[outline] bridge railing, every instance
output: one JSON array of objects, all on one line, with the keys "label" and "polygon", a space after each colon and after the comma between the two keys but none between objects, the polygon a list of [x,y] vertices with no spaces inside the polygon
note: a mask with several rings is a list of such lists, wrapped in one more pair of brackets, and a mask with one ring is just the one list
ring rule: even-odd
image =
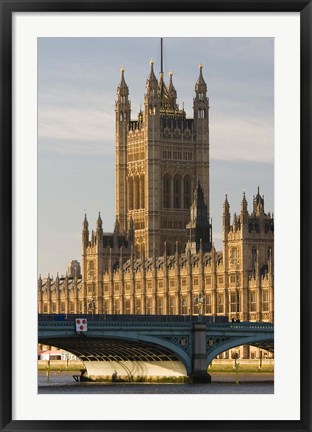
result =
[{"label": "bridge railing", "polygon": [[38,314],[38,322],[65,321],[72,321],[78,318],[87,318],[88,322],[98,322],[102,321],[117,322],[156,322],[177,322],[208,323],[228,323],[228,317],[224,316],[219,316],[177,315],[145,315],[123,314]]}]

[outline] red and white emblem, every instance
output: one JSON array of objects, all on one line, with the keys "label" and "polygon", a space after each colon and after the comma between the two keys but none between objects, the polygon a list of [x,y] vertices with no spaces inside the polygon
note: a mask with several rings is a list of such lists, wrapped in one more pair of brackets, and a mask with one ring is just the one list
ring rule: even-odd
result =
[{"label": "red and white emblem", "polygon": [[76,325],[76,332],[86,332],[87,330],[87,319],[85,318],[77,318],[79,319],[75,319]]}]

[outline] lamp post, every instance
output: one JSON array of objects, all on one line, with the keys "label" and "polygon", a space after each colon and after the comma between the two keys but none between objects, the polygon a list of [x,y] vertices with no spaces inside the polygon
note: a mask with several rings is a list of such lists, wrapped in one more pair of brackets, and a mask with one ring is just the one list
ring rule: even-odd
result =
[{"label": "lamp post", "polygon": [[234,365],[235,367],[236,383],[237,385],[238,383],[238,371],[239,363],[237,363],[237,359],[239,358],[239,355],[236,351],[233,356],[233,357],[235,361]]},{"label": "lamp post", "polygon": [[203,315],[203,311],[202,308],[205,303],[205,298],[201,291],[197,296],[194,297],[194,305],[197,305],[198,307],[198,315],[201,316]]},{"label": "lamp post", "polygon": [[90,311],[93,316],[94,313],[96,305],[95,307],[95,301],[93,295],[92,298],[87,300],[86,304],[87,308],[87,312],[89,313]]}]

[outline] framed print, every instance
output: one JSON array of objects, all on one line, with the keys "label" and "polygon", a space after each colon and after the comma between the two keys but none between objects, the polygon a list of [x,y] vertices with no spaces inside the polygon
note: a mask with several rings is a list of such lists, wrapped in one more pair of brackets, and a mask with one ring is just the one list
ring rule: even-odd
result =
[{"label": "framed print", "polygon": [[2,64],[1,97],[1,431],[10,430],[252,430],[310,430],[311,375],[310,370],[310,229],[311,1],[235,2],[161,3],[1,1]]}]

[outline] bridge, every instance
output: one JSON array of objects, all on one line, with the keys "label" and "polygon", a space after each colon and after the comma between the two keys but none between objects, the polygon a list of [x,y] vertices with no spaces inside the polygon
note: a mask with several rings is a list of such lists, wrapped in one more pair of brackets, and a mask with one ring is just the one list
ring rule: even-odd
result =
[{"label": "bridge", "polygon": [[[226,317],[197,316],[131,315],[58,315],[42,314],[38,316],[38,342],[58,347],[70,352],[77,356],[84,364],[86,371],[84,375],[86,379],[95,380],[107,379],[115,373],[119,376],[132,380],[149,377],[187,376],[191,382],[210,382],[211,378],[207,372],[209,365],[216,356],[225,351],[243,345],[252,345],[274,353],[274,327],[272,323],[254,322],[228,322]],[[87,325],[87,331],[77,331],[76,319],[86,319]]]}]

